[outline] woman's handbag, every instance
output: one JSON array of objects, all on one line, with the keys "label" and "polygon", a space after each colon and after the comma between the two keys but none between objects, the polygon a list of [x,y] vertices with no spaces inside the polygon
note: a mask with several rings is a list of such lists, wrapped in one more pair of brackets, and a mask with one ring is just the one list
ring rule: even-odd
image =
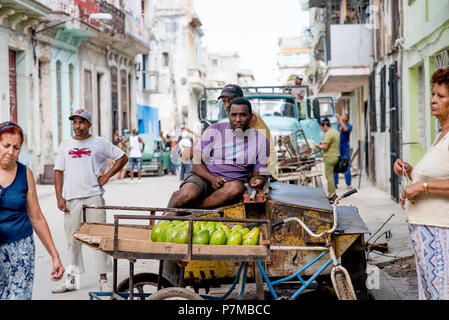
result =
[{"label": "woman's handbag", "polygon": [[334,173],[344,173],[347,171],[349,164],[349,160],[345,158],[342,158],[340,157],[337,163],[334,168]]}]

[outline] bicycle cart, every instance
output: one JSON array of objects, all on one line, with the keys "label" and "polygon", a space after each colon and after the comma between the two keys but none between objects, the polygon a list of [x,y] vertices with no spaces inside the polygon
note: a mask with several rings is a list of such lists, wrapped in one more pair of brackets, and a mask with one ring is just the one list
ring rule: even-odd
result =
[{"label": "bicycle cart", "polygon": [[[249,200],[215,210],[97,206],[85,206],[85,209],[133,210],[149,212],[148,216],[114,215],[114,224],[101,224],[84,222],[75,235],[79,241],[112,256],[114,260],[112,293],[90,292],[91,299],[100,299],[105,296],[115,299],[131,299],[137,298],[160,299],[227,299],[240,281],[240,293],[237,299],[242,299],[247,282],[255,282],[258,299],[264,299],[264,281],[274,299],[284,298],[295,299],[308,288],[322,278],[333,286],[339,299],[365,298],[367,294],[365,284],[365,249],[363,235],[369,232],[354,207],[337,207],[338,200],[357,191],[350,190],[331,204],[323,200],[323,189],[274,183],[265,195],[257,201]],[[226,223],[255,224],[261,227],[259,244],[250,246],[208,245],[192,244],[193,221],[222,221]],[[150,234],[155,220],[185,220],[189,222],[188,244],[180,244],[151,241]],[[159,273],[134,274],[134,264],[137,259],[159,259]],[[117,259],[129,259],[129,278],[117,285]],[[285,298],[276,293],[275,286],[293,282],[297,288],[293,295]],[[208,296],[209,288],[230,283],[230,288],[222,297]],[[148,220],[148,225],[125,225],[118,222],[123,219]],[[181,211],[190,215],[173,217],[155,215],[164,211]],[[151,285],[158,290],[154,293],[146,293],[141,289],[146,285]],[[199,288],[204,288],[207,294],[199,294]]]}]

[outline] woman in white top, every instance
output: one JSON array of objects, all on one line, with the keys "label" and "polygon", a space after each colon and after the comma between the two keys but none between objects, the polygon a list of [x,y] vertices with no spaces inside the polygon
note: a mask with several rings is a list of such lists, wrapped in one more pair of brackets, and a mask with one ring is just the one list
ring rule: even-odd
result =
[{"label": "woman in white top", "polygon": [[402,176],[404,171],[413,183],[405,187],[400,196],[402,206],[407,199],[406,214],[406,220],[409,224],[410,236],[415,255],[418,280],[419,299],[424,300],[449,299],[449,133],[449,68],[437,70],[432,77],[432,96],[430,106],[432,115],[438,119],[442,129],[440,134],[421,160],[414,167],[400,159],[395,162],[394,171],[396,175]]}]

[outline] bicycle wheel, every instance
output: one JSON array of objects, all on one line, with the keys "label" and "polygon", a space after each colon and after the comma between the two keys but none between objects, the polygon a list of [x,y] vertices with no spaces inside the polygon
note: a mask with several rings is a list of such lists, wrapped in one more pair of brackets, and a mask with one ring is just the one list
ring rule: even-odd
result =
[{"label": "bicycle wheel", "polygon": [[349,275],[345,269],[341,266],[337,266],[332,269],[331,276],[332,282],[337,296],[339,300],[357,300]]},{"label": "bicycle wheel", "polygon": [[[153,273],[140,273],[134,275],[133,280],[133,288],[134,292],[142,294],[143,293],[150,293],[152,294],[157,291],[158,281],[158,275]],[[117,287],[117,292],[129,292],[129,277],[120,283]],[[162,288],[174,287],[166,278],[162,278],[161,284]],[[142,297],[141,300],[145,300]]]},{"label": "bicycle wheel", "polygon": [[178,287],[170,287],[172,288],[168,288],[162,289],[156,292],[149,297],[148,300],[203,300],[201,296],[190,290],[184,288]]}]

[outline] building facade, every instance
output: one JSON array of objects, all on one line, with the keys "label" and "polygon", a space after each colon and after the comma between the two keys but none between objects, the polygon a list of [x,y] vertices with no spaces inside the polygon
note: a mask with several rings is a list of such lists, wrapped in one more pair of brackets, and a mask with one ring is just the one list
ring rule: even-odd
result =
[{"label": "building facade", "polygon": [[[52,165],[61,142],[71,137],[72,129],[68,117],[75,109],[83,107],[89,110],[92,115],[92,133],[112,140],[114,130],[122,131],[138,127],[138,102],[144,104],[145,96],[139,93],[138,79],[141,75],[136,62],[149,53],[151,36],[142,9],[148,1],[136,2],[116,0],[66,0],[12,1],[1,1],[0,16],[3,22],[0,26],[1,45],[6,56],[1,61],[6,61],[0,67],[5,68],[3,83],[10,85],[2,87],[4,98],[1,107],[1,120],[14,120],[24,129],[25,139],[20,160],[32,169],[37,178],[46,165]],[[105,14],[109,15],[110,19],[103,19]],[[101,18],[98,13],[104,14]]]},{"label": "building facade", "polygon": [[327,1],[309,0],[311,32],[312,36],[311,45],[311,64],[312,68],[309,79],[312,85],[311,90],[315,96],[331,96],[335,98],[337,114],[348,113],[353,129],[350,138],[350,147],[353,155],[358,157],[353,158],[352,166],[357,169],[365,168],[366,172],[370,174],[369,167],[370,163],[365,159],[372,159],[374,155],[369,148],[374,145],[374,140],[370,138],[368,120],[369,79],[373,56],[372,28],[365,17],[371,3],[367,1],[335,0]]},{"label": "building facade", "polygon": [[402,2],[404,13],[404,38],[397,42],[403,53],[403,104],[407,106],[403,111],[403,142],[402,147],[403,157],[413,165],[419,161],[438,135],[439,127],[437,120],[430,115],[429,107],[431,96],[431,76],[437,69],[449,67],[448,59],[449,39],[449,2],[442,0],[429,1],[421,0],[410,1],[406,0]]}]

